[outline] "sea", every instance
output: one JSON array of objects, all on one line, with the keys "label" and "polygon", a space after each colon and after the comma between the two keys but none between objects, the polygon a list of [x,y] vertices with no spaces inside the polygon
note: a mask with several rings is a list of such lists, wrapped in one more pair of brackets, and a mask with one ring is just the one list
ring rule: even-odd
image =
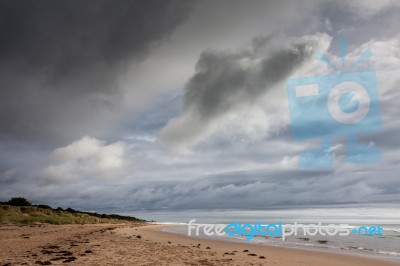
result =
[{"label": "sea", "polygon": [[384,208],[383,207],[367,207],[323,208],[284,209],[278,210],[172,210],[150,211],[146,210],[122,213],[126,215],[132,215],[142,219],[170,225],[162,230],[174,233],[188,235],[188,222],[194,218],[196,224],[222,224],[227,225],[236,222],[242,224],[255,224],[260,223],[264,225],[273,223],[292,224],[296,223],[305,225],[321,223],[323,225],[336,224],[334,225],[345,224],[350,229],[362,227],[379,226],[383,228],[382,235],[351,234],[347,236],[322,236],[318,234],[314,236],[309,235],[304,236],[301,227],[296,236],[287,236],[284,242],[281,237],[273,237],[255,236],[250,240],[246,240],[246,236],[231,236],[227,235],[221,236],[208,236],[201,230],[199,236],[193,236],[196,232],[192,229],[192,236],[195,237],[247,243],[252,243],[264,245],[302,249],[321,250],[331,252],[339,252],[384,258],[400,261],[400,210],[397,206]]}]

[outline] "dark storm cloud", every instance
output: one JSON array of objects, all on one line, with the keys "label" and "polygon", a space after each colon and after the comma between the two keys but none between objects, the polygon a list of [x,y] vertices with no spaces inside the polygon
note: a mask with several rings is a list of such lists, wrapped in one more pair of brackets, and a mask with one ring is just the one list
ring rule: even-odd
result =
[{"label": "dark storm cloud", "polygon": [[226,51],[207,51],[202,54],[196,66],[196,73],[190,80],[185,89],[184,107],[189,110],[193,108],[199,113],[201,118],[207,120],[224,113],[242,102],[247,102],[252,101],[279,82],[283,80],[295,69],[299,67],[312,53],[312,47],[307,43],[296,43],[267,55],[260,55],[263,49],[268,49],[268,45],[272,40],[258,38],[253,41],[254,46],[251,51],[243,51],[238,53]]},{"label": "dark storm cloud", "polygon": [[107,119],[117,109],[123,93],[118,87],[117,78],[123,67],[134,61],[144,60],[150,49],[158,44],[185,20],[191,9],[192,1],[128,1],[118,0],[82,1],[78,0],[68,1],[56,1],[50,0],[28,1],[0,1],[0,120],[2,137],[22,139],[35,139],[51,141],[60,139],[67,142],[97,129],[95,125],[100,119]]},{"label": "dark storm cloud", "polygon": [[186,85],[183,104],[185,113],[180,118],[171,120],[168,125],[164,128],[163,137],[167,142],[182,142],[195,138],[204,131],[211,122],[238,107],[251,105],[261,97],[269,90],[284,80],[295,70],[302,66],[320,47],[320,41],[326,37],[322,34],[307,37],[300,39],[284,40],[279,36],[273,34],[266,37],[254,37],[251,48],[234,51],[225,51],[207,50],[202,53],[196,65],[196,72]]}]

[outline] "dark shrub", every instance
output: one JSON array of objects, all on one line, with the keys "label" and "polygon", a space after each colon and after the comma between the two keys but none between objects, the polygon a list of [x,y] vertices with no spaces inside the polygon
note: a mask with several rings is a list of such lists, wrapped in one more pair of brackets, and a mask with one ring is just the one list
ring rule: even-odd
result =
[{"label": "dark shrub", "polygon": [[53,209],[49,206],[47,205],[43,205],[39,204],[41,205],[36,205],[36,207],[43,209]]},{"label": "dark shrub", "polygon": [[26,198],[20,197],[14,197],[10,199],[7,203],[8,204],[14,206],[30,206],[31,204]]},{"label": "dark shrub", "polygon": [[71,208],[67,208],[65,211],[72,213],[76,213],[79,212]]}]

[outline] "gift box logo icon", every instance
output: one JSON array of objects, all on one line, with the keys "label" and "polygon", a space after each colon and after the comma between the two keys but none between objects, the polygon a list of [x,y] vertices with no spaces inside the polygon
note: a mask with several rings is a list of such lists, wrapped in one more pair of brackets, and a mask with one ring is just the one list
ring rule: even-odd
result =
[{"label": "gift box logo icon", "polygon": [[[294,78],[287,80],[287,91],[289,103],[289,109],[291,120],[292,137],[296,140],[303,141],[315,139],[321,139],[321,144],[319,149],[305,152],[299,156],[299,166],[306,168],[331,168],[333,163],[332,137],[345,136],[347,140],[347,161],[354,163],[370,163],[380,161],[380,151],[372,145],[359,143],[358,139],[360,135],[379,131],[382,127],[379,104],[378,90],[375,71],[371,70],[361,70],[363,71],[337,72],[329,75]],[[373,54],[368,50],[351,66],[356,66],[371,56]],[[347,44],[344,40],[340,44],[341,49],[342,65],[344,67]],[[317,58],[333,68],[338,68],[321,54],[317,54]]]}]

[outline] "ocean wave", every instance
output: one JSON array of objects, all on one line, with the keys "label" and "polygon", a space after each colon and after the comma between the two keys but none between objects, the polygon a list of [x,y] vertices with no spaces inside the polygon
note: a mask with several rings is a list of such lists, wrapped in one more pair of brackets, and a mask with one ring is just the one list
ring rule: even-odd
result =
[{"label": "ocean wave", "polygon": [[377,253],[385,255],[396,256],[400,256],[400,253],[396,252],[392,252],[388,251],[379,250]]}]

